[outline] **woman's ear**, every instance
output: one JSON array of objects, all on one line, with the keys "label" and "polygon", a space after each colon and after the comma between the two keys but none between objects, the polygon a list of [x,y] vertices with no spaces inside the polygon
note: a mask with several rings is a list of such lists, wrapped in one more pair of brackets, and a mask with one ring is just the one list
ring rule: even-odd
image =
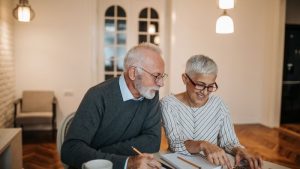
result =
[{"label": "woman's ear", "polygon": [[135,80],[135,69],[136,71],[135,67],[130,67],[128,71],[128,75],[130,79],[131,80]]},{"label": "woman's ear", "polygon": [[182,76],[182,80],[185,85],[186,85],[187,82],[186,81],[187,79],[185,73],[183,73]]}]

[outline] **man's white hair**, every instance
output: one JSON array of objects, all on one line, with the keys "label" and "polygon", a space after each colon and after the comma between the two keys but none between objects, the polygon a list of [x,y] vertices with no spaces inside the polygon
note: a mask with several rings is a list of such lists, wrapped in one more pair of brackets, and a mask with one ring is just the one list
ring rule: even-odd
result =
[{"label": "man's white hair", "polygon": [[190,57],[186,64],[185,74],[186,72],[188,75],[192,75],[197,73],[198,74],[202,74],[217,75],[218,71],[218,68],[216,63],[210,58],[206,56],[202,55],[195,55],[191,57]]},{"label": "man's white hair", "polygon": [[133,47],[127,53],[124,60],[124,68],[125,72],[130,66],[143,66],[142,63],[144,61],[145,57],[143,52],[142,51],[143,49],[147,49],[155,52],[161,55],[161,50],[158,46],[151,43],[147,43],[145,42]]}]

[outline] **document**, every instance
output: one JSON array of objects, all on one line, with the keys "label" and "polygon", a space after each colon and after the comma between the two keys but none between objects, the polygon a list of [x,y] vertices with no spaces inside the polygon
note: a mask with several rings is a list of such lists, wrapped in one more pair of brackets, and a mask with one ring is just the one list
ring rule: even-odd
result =
[{"label": "document", "polygon": [[[222,166],[219,166],[212,164],[205,159],[202,155],[185,155],[177,153],[171,153],[167,154],[161,155],[161,159],[165,161],[172,166],[177,169],[196,169],[201,167],[201,169],[222,169]],[[195,167],[198,166],[200,167]],[[192,163],[194,164],[191,164]]]}]

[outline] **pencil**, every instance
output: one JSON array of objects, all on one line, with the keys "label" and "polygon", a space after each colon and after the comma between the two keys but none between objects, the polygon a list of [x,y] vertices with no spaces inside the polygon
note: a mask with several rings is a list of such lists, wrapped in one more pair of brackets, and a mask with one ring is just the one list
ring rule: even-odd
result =
[{"label": "pencil", "polygon": [[137,154],[142,155],[142,154],[139,150],[132,146],[131,147]]},{"label": "pencil", "polygon": [[[132,146],[131,147],[137,154],[142,155],[142,154],[139,150]],[[172,169],[168,166],[167,166],[161,162],[160,162],[162,166],[163,167],[167,169]]]},{"label": "pencil", "polygon": [[201,169],[201,166],[198,165],[183,158],[179,156],[177,156],[177,158],[195,167],[199,169]]}]

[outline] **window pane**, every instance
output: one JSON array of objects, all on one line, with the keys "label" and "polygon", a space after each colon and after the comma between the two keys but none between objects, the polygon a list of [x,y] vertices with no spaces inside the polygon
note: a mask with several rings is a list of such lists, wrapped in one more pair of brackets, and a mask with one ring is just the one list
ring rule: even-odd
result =
[{"label": "window pane", "polygon": [[124,58],[126,54],[126,48],[125,46],[123,47],[118,47],[117,50],[118,61],[117,62],[117,69],[118,71],[122,71],[124,67],[123,65],[124,61]]},{"label": "window pane", "polygon": [[144,8],[140,13],[139,18],[147,18],[147,8]]},{"label": "window pane", "polygon": [[139,21],[139,31],[142,32],[147,32],[147,22],[145,21]]},{"label": "window pane", "polygon": [[119,6],[117,6],[117,14],[118,12],[117,16],[120,17],[126,17],[126,14],[123,8]]},{"label": "window pane", "polygon": [[156,33],[160,31],[159,30],[158,22],[154,21],[151,21],[150,24],[155,26],[155,31]]},{"label": "window pane", "polygon": [[124,33],[118,33],[117,36],[117,44],[126,44],[126,34]]},{"label": "window pane", "polygon": [[114,63],[114,58],[115,54],[114,52],[114,48],[110,47],[105,47],[104,51],[105,59],[105,71],[113,71]]},{"label": "window pane", "polygon": [[105,16],[114,16],[114,6],[112,6],[108,8],[105,13]]},{"label": "window pane", "polygon": [[154,44],[155,44],[154,40],[156,36],[157,35],[150,35],[150,42]]},{"label": "window pane", "polygon": [[105,19],[105,30],[109,32],[111,32],[115,31],[115,27],[114,20],[109,19]]},{"label": "window pane", "polygon": [[139,43],[146,42],[147,42],[147,35],[139,35]]},{"label": "window pane", "polygon": [[125,31],[126,29],[126,20],[118,20],[117,23],[117,30],[120,31]]},{"label": "window pane", "polygon": [[105,36],[105,45],[113,45],[115,42],[115,38],[113,33],[107,33],[106,31]]},{"label": "window pane", "polygon": [[119,57],[124,58],[124,57],[126,54],[126,47],[124,46],[120,47],[117,47],[116,51],[116,55]]},{"label": "window pane", "polygon": [[154,19],[158,19],[159,17],[157,12],[155,12],[157,11],[152,8],[151,9],[151,18]]}]

